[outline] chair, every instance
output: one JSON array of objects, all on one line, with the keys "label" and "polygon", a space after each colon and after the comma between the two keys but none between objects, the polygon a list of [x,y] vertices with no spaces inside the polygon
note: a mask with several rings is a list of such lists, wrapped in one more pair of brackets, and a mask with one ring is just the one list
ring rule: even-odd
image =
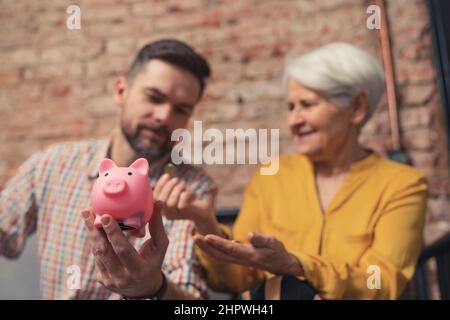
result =
[{"label": "chair", "polygon": [[450,299],[450,232],[433,243],[424,248],[420,256],[413,281],[415,289],[415,299],[425,300],[430,299],[428,288],[427,274],[426,269],[427,262],[431,259],[436,259],[436,273],[440,296],[440,299],[446,300]]}]

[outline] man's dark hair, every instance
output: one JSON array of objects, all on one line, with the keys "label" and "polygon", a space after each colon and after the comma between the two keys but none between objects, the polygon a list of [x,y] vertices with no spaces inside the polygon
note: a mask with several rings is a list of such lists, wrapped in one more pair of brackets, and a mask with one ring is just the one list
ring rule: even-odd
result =
[{"label": "man's dark hair", "polygon": [[162,39],[145,45],[138,53],[130,67],[127,76],[129,81],[132,81],[134,78],[149,61],[153,59],[158,59],[174,65],[183,69],[193,74],[198,80],[200,84],[200,96],[202,96],[205,86],[205,81],[211,74],[210,68],[206,60],[191,47],[185,43],[174,39]]}]

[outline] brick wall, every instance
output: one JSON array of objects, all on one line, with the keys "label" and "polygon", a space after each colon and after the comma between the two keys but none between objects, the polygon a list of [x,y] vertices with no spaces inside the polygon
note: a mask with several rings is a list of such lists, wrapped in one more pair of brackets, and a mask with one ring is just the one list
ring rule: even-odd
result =
[{"label": "brick wall", "polygon": [[[263,0],[227,1],[223,0],[143,1],[98,0],[62,1],[47,0],[33,1],[3,0],[0,4],[0,185],[4,184],[22,162],[35,151],[55,142],[105,136],[116,123],[117,112],[112,99],[112,85],[115,77],[125,71],[138,49],[146,42],[163,37],[173,36],[190,43],[207,57],[213,68],[213,74],[203,102],[198,106],[195,117],[204,121],[204,127],[229,128],[281,128],[281,152],[290,152],[291,143],[286,124],[286,116],[280,79],[284,57],[288,52],[301,53],[333,41],[346,41],[354,43],[381,57],[377,31],[366,29],[367,9],[371,1],[355,0]],[[403,142],[415,165],[427,175],[431,189],[428,213],[427,242],[450,229],[448,156],[433,63],[427,9],[424,0],[389,0],[388,13],[391,20],[392,43],[400,102],[399,108]],[[218,206],[240,205],[243,188],[255,168],[251,166],[210,166],[206,168],[221,184]],[[382,102],[374,117],[364,129],[360,140],[383,153],[390,145],[386,103]],[[81,7],[81,30],[66,29],[67,6],[74,3]]]}]

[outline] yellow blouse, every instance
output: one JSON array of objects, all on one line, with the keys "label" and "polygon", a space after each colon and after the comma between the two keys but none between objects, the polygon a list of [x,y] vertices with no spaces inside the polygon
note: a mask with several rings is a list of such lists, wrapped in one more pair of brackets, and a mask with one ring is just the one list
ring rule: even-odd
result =
[{"label": "yellow blouse", "polygon": [[[414,168],[387,160],[373,152],[365,158],[352,164],[345,181],[324,212],[321,209],[316,191],[313,167],[308,158],[300,155],[281,156],[278,174],[270,176],[259,175],[259,169],[246,188],[243,203],[232,233],[234,239],[248,243],[247,235],[251,231],[273,235],[283,242],[287,250],[296,255],[303,266],[306,280],[326,299],[394,299],[399,297],[408,282],[413,276],[417,260],[422,247],[422,236],[424,227],[427,186],[424,176]],[[233,264],[225,264],[209,256],[196,247],[198,256],[207,271],[208,282],[213,289],[223,291],[242,292],[254,286],[264,277],[274,276],[266,272]],[[379,287],[375,279],[379,276]]]}]

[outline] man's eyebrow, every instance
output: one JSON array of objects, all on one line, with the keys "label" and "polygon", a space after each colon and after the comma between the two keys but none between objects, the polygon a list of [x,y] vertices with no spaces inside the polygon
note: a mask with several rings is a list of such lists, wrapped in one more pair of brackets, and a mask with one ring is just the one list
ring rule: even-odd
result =
[{"label": "man's eyebrow", "polygon": [[153,93],[162,97],[166,97],[166,94],[165,94],[161,91],[158,89],[154,87],[146,87],[145,89],[144,87],[144,92],[147,93]]},{"label": "man's eyebrow", "polygon": [[[163,98],[168,98],[166,97],[168,96],[158,89],[154,87],[147,87],[143,89],[146,94],[152,93],[162,97]],[[195,107],[191,104],[189,103],[185,103],[181,102],[183,103],[178,103],[176,106],[180,108],[187,108],[192,110]]]},{"label": "man's eyebrow", "polygon": [[194,106],[188,103],[180,103],[176,105],[178,106],[176,107],[183,108],[187,108],[192,110],[194,107]]}]

